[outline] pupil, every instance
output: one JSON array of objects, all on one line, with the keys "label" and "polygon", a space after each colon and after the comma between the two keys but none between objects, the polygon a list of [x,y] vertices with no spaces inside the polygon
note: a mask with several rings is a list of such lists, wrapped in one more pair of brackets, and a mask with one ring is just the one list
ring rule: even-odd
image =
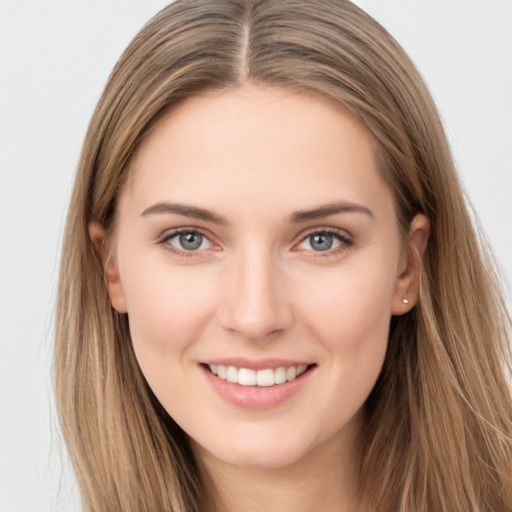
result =
[{"label": "pupil", "polygon": [[185,234],[181,234],[179,239],[182,247],[186,250],[194,250],[198,249],[201,245],[202,241],[202,235],[195,233],[187,233]]},{"label": "pupil", "polygon": [[325,234],[316,234],[311,237],[311,244],[312,248],[318,251],[324,251],[329,249],[332,247],[333,241],[332,236],[324,233]]}]

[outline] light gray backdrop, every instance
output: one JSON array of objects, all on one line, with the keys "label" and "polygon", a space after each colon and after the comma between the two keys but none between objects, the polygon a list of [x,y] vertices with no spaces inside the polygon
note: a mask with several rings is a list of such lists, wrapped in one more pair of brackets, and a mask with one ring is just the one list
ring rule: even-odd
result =
[{"label": "light gray backdrop", "polygon": [[[110,71],[122,51],[144,22],[166,4],[167,0],[0,0],[0,433],[0,512],[69,512],[79,509],[76,489],[59,436],[52,399],[51,362],[54,305],[61,234],[73,175],[87,123]],[[358,0],[358,4],[374,16],[402,43],[424,74],[441,109],[465,186],[487,231],[509,282],[512,277],[512,0],[432,0],[428,2],[405,0]]]}]

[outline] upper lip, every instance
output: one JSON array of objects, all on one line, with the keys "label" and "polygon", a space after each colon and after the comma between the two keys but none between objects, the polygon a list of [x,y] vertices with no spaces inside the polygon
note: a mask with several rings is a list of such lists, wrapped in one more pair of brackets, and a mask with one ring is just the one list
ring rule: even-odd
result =
[{"label": "upper lip", "polygon": [[209,365],[215,365],[232,366],[238,368],[245,368],[254,370],[271,369],[276,369],[280,367],[285,367],[287,368],[291,367],[308,366],[314,363],[310,362],[311,361],[272,358],[260,359],[259,360],[243,358],[215,358],[201,361],[202,364]]}]

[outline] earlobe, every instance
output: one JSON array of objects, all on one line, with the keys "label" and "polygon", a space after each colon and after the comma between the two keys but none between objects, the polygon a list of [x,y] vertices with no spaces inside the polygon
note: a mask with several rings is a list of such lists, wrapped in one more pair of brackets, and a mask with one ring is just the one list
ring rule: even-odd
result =
[{"label": "earlobe", "polygon": [[126,303],[118,271],[113,258],[109,240],[105,228],[96,222],[89,223],[89,235],[99,256],[104,269],[105,274],[107,281],[107,286],[110,299],[112,306],[120,313],[127,313]]},{"label": "earlobe", "polygon": [[423,256],[427,246],[431,230],[429,219],[424,214],[419,214],[414,217],[411,223],[409,232],[405,241],[402,252],[393,302],[392,307],[392,315],[403,315],[412,309],[417,301]]}]

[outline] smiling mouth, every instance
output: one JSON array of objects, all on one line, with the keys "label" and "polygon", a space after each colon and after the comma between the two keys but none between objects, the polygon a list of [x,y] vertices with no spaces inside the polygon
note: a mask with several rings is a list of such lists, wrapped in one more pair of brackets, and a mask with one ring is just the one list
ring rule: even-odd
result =
[{"label": "smiling mouth", "polygon": [[270,387],[286,383],[294,380],[298,378],[317,364],[295,366],[272,368],[268,368],[259,370],[255,370],[241,367],[229,366],[214,364],[204,364],[201,365],[219,378],[228,382],[238,384],[242,386],[247,386]]}]

